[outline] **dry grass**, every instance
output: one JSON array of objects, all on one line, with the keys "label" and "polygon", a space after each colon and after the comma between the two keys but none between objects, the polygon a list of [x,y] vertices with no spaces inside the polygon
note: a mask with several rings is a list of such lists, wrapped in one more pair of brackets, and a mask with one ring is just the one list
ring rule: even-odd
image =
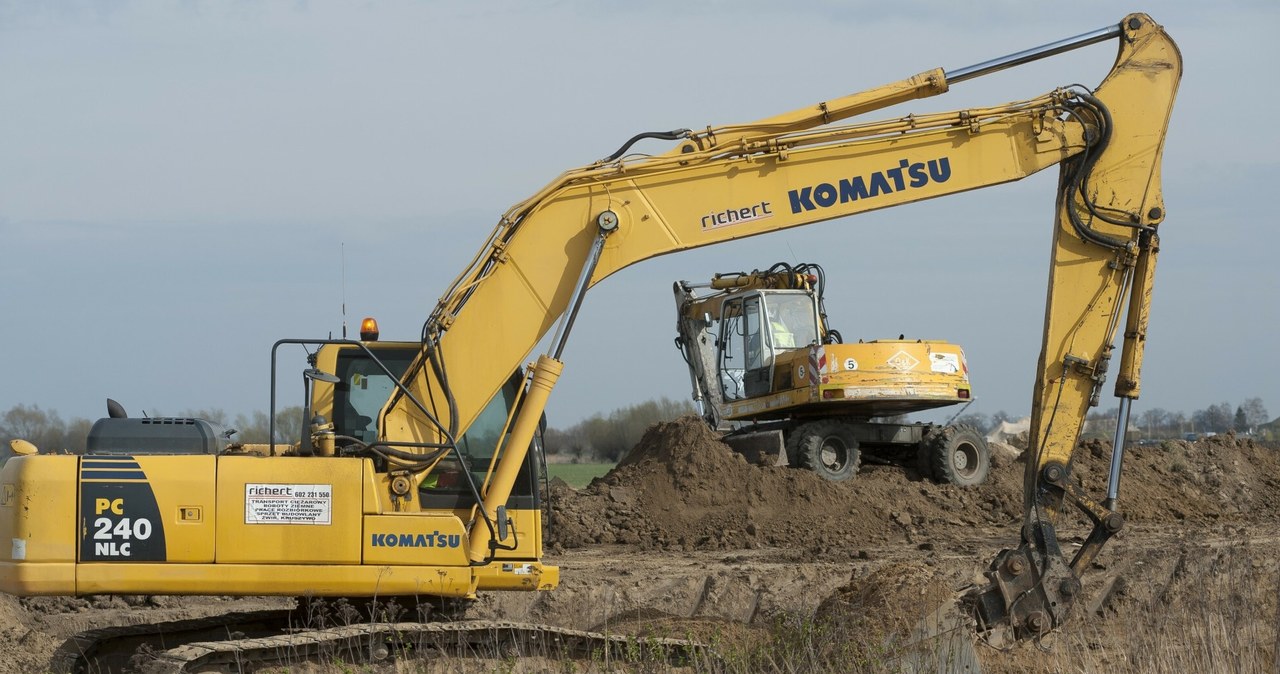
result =
[{"label": "dry grass", "polygon": [[[1026,643],[1004,652],[979,646],[982,671],[992,674],[1010,673],[1179,672],[1250,674],[1279,673],[1277,605],[1280,601],[1280,564],[1273,545],[1255,546],[1246,541],[1224,546],[1186,544],[1180,551],[1136,561],[1110,585],[1103,573],[1092,574],[1093,592],[1070,623],[1040,644]],[[647,624],[650,635],[694,639],[711,646],[719,659],[699,658],[673,663],[639,644],[621,652],[564,653],[553,647],[524,647],[504,653],[443,653],[405,643],[394,656],[378,663],[353,665],[331,660],[321,665],[298,665],[269,671],[326,674],[478,673],[711,672],[719,674],[776,674],[868,672],[957,672],[957,667],[945,650],[931,652],[909,645],[908,630],[900,617],[920,609],[901,597],[872,593],[872,603],[846,604],[847,612],[828,606],[811,615],[779,614],[762,624],[667,620]],[[869,596],[866,588],[855,588],[861,602]]]}]

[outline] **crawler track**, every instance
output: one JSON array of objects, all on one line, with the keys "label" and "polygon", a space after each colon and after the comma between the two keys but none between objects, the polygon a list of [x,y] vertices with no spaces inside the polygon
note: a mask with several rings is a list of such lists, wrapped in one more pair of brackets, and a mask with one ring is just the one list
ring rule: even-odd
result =
[{"label": "crawler track", "polygon": [[597,633],[531,624],[500,621],[361,623],[315,630],[290,628],[291,611],[281,610],[226,615],[213,618],[100,629],[77,634],[59,647],[49,665],[56,674],[141,672],[145,674],[175,674],[193,672],[250,672],[262,667],[337,660],[349,663],[376,662],[393,658],[441,655],[464,658],[499,658],[531,655],[560,660],[622,661],[662,663],[676,666],[717,661],[709,647],[687,640]]}]

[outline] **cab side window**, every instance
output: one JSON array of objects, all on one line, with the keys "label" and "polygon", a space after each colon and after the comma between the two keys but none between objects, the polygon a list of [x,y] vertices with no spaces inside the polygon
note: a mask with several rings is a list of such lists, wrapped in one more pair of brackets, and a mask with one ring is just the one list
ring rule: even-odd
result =
[{"label": "cab side window", "polygon": [[[524,379],[518,372],[488,404],[466,433],[457,440],[463,464],[459,464],[457,456],[451,453],[441,460],[423,483],[420,492],[420,501],[423,508],[464,508],[476,504],[463,471],[469,472],[477,487],[482,488],[496,449],[496,445],[507,422],[511,406]],[[537,482],[542,448],[540,433],[537,433],[518,475],[507,506],[513,509],[534,509],[539,505]]]}]

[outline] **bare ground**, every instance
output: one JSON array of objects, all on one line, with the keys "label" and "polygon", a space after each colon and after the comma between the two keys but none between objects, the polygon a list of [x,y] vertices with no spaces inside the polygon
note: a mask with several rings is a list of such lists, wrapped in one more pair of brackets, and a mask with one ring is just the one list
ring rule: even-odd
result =
[{"label": "bare ground", "polygon": [[[615,470],[581,491],[555,485],[549,502],[547,560],[562,567],[562,587],[548,594],[485,594],[470,611],[472,616],[547,623],[579,629],[695,637],[716,644],[736,671],[809,671],[890,670],[901,665],[892,648],[918,620],[945,597],[981,580],[981,571],[1000,548],[1014,546],[1020,521],[1022,464],[1012,447],[998,448],[989,484],[969,489],[933,484],[902,468],[869,464],[849,483],[832,484],[803,471],[751,465],[717,441],[695,417],[655,426]],[[1069,626],[1039,644],[1024,644],[1005,652],[979,645],[982,669],[989,672],[1170,671],[1276,672],[1280,579],[1280,449],[1229,436],[1129,448],[1120,504],[1130,523],[1104,550],[1084,579],[1085,593]],[[74,632],[104,625],[183,618],[282,605],[275,599],[174,598],[19,599],[0,595],[0,672],[41,672],[56,645]],[[1077,454],[1072,472],[1095,494],[1105,488],[1109,443],[1089,440]],[[1060,536],[1068,547],[1084,539],[1080,518],[1067,518]],[[552,666],[527,661],[518,668],[485,662],[478,671],[540,671]],[[453,671],[418,664],[405,671]]]}]

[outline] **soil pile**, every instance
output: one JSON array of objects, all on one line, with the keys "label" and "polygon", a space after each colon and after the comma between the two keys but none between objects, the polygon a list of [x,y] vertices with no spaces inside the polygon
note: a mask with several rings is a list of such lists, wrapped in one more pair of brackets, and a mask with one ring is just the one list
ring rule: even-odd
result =
[{"label": "soil pile", "polygon": [[905,541],[927,546],[930,528],[972,525],[1001,525],[1016,519],[1021,511],[1021,469],[1007,452],[994,452],[992,477],[985,486],[966,489],[924,481],[916,473],[894,466],[864,465],[857,477],[847,483],[833,483],[805,470],[751,464],[731,450],[695,415],[652,426],[634,449],[611,471],[578,493],[566,487],[551,489],[548,544],[563,549],[602,543],[634,544],[643,549],[667,550],[785,548],[807,555],[848,557],[867,544]]},{"label": "soil pile", "polygon": [[[1007,445],[993,445],[991,472],[987,484],[968,488],[936,484],[901,466],[864,465],[854,480],[834,484],[804,470],[753,465],[727,447],[696,415],[652,426],[634,449],[610,472],[579,492],[564,485],[551,489],[547,543],[555,550],[616,542],[656,550],[784,548],[803,556],[831,559],[857,555],[862,546],[905,542],[929,551],[935,539],[962,536],[967,527],[1008,525],[1021,519],[1023,457]],[[1226,434],[1196,442],[1168,441],[1160,445],[1131,446],[1126,452],[1120,507],[1131,522],[1169,523],[1231,519],[1274,518],[1280,511],[1280,450]],[[1075,454],[1073,474],[1089,494],[1100,500],[1105,497],[1111,450],[1108,441],[1089,440]]]},{"label": "soil pile", "polygon": [[[1207,522],[1229,519],[1273,518],[1280,514],[1280,449],[1229,433],[1192,442],[1170,440],[1154,445],[1126,444],[1122,476],[1119,487],[1120,509],[1131,522],[1170,523],[1184,521]],[[1087,491],[1103,496],[1107,488],[1112,442],[1105,440],[1086,440],[1077,453],[1073,472]]]}]

